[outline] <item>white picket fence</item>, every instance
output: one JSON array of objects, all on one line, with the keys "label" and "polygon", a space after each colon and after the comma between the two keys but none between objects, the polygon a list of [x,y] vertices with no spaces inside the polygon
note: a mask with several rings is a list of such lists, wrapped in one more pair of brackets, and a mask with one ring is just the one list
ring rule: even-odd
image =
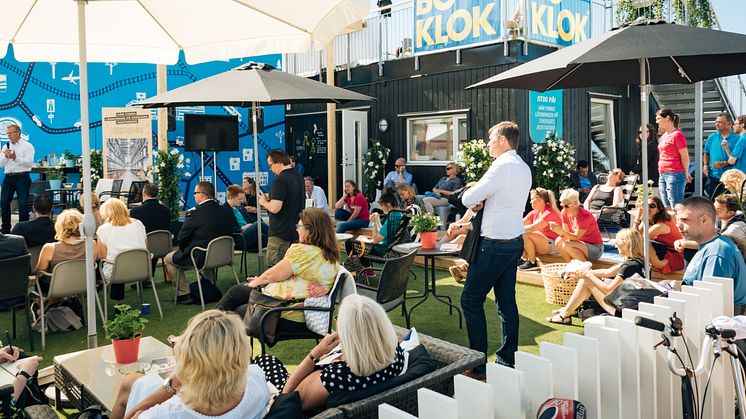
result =
[{"label": "white picket fence", "polygon": [[[661,346],[655,352],[652,347],[661,340],[660,333],[636,326],[633,319],[638,315],[666,323],[673,313],[683,320],[685,338],[695,363],[699,357],[705,326],[717,315],[733,316],[733,279],[708,277],[692,286],[683,286],[681,291],[671,292],[667,298],[656,298],[653,304],[642,303],[638,310],[624,310],[622,318],[602,316],[597,324],[584,324],[584,335],[565,333],[563,346],[541,341],[539,356],[520,352],[516,353],[515,370],[493,363],[487,364],[487,382],[483,383],[461,375],[454,377],[455,394],[453,398],[425,389],[418,391],[418,410],[420,419],[524,418],[534,419],[540,404],[552,397],[569,398],[581,401],[586,406],[589,419],[678,419],[682,417],[680,388],[682,380],[669,371],[667,364],[668,351]],[[733,417],[733,382],[728,358],[724,356],[717,361],[707,395],[704,419]],[[400,419],[416,417],[384,403],[379,408],[379,419]],[[706,375],[698,378],[700,396],[704,389]],[[681,356],[685,356],[684,341],[677,339]]]}]

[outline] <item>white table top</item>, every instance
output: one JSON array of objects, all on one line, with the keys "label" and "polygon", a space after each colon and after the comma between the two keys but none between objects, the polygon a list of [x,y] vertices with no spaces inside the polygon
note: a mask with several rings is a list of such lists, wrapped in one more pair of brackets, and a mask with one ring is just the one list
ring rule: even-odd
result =
[{"label": "white table top", "polygon": [[[112,346],[107,344],[106,346],[55,357],[54,362],[69,372],[73,376],[109,410],[113,407],[119,388],[124,377],[119,370],[123,365],[115,363]],[[172,348],[149,335],[141,339],[140,344],[138,362],[149,364],[153,359],[165,357],[172,355]]]},{"label": "white table top", "polygon": [[353,238],[353,235],[349,233],[335,233],[336,235],[336,240],[339,241],[345,241],[349,239]]}]

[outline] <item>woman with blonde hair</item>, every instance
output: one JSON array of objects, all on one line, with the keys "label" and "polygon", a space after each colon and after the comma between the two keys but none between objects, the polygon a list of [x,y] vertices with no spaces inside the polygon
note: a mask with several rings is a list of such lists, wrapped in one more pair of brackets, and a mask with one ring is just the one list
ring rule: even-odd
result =
[{"label": "woman with blonde hair", "polygon": [[244,331],[244,325],[238,316],[218,310],[209,310],[192,317],[182,335],[177,338],[173,349],[176,363],[172,376],[164,382],[158,377],[133,373],[125,376],[110,416],[115,419],[125,417],[154,418],[202,418],[206,416],[220,418],[262,418],[269,400],[269,393],[263,371],[256,365],[250,364],[251,348]]},{"label": "woman with blonde hair", "polygon": [[541,255],[553,253],[555,250],[554,241],[559,236],[549,229],[549,222],[561,223],[560,215],[553,192],[543,188],[537,188],[530,191],[530,202],[533,209],[523,218],[524,228],[524,232],[523,236],[524,242],[523,262],[517,268],[521,270],[538,270],[536,259],[537,254]]},{"label": "woman with blonde hair", "polygon": [[610,171],[608,174],[606,183],[594,185],[583,203],[583,207],[590,211],[600,211],[602,207],[608,206],[613,207],[622,207],[624,204],[624,197],[622,188],[620,186],[624,179],[624,174],[622,170],[617,168]]},{"label": "woman with blonde hair", "polygon": [[[104,223],[103,218],[100,213],[100,209],[101,203],[98,197],[94,194],[92,194],[91,197],[92,212],[96,220],[96,228],[97,228]],[[79,207],[81,212],[84,212],[84,196],[81,194],[79,198]]]},{"label": "woman with blonde hair", "polygon": [[567,324],[572,324],[571,316],[576,313],[581,304],[591,296],[611,315],[615,315],[615,309],[603,300],[626,279],[637,273],[643,277],[647,277],[644,270],[644,256],[642,235],[637,231],[625,227],[617,233],[615,242],[620,254],[625,258],[624,262],[606,269],[598,269],[575,272],[565,272],[572,277],[578,277],[578,283],[566,305],[560,309],[555,311],[554,315],[545,319],[550,323]]},{"label": "woman with blonde hair", "polygon": [[735,195],[740,199],[743,199],[743,195],[744,183],[746,183],[746,174],[740,170],[736,169],[729,169],[722,174],[720,181],[727,189],[731,193]]},{"label": "woman with blonde hair", "polygon": [[[106,282],[110,281],[115,259],[122,252],[133,249],[147,249],[146,242],[146,230],[143,224],[138,220],[130,217],[128,210],[124,202],[116,198],[108,198],[101,207],[101,212],[104,222],[97,230],[97,257],[102,260],[102,274]],[[111,299],[121,303],[124,297],[124,284],[113,284],[111,288]]]},{"label": "woman with blonde hair", "polygon": [[74,209],[67,209],[58,215],[54,225],[56,242],[46,244],[42,247],[37,264],[34,270],[36,274],[43,292],[47,294],[49,285],[50,277],[39,275],[43,271],[51,272],[57,264],[68,260],[85,259],[85,242],[80,233],[80,226],[84,216],[78,211]]},{"label": "woman with blonde hair", "polygon": [[446,164],[446,175],[441,178],[433,188],[432,191],[426,192],[423,201],[425,206],[424,210],[430,214],[434,214],[434,207],[445,206],[449,205],[448,196],[452,195],[455,191],[463,186],[462,180],[458,177],[459,169],[458,165],[453,162]]},{"label": "woman with blonde hair", "polygon": [[[288,300],[295,299],[299,300],[327,295],[331,290],[339,269],[339,250],[330,218],[327,212],[319,208],[307,208],[300,213],[300,223],[296,226],[299,236],[299,243],[292,244],[281,261],[267,270],[259,276],[247,278],[247,283],[232,286],[217,304],[216,308],[227,311],[234,311],[242,317],[245,316],[251,292],[260,292],[278,299]],[[289,311],[281,313],[283,318],[295,322],[304,322],[304,315],[302,311]]]},{"label": "woman with blonde hair", "polygon": [[550,230],[558,236],[555,243],[563,259],[568,262],[574,259],[584,261],[593,261],[599,259],[603,253],[603,240],[596,219],[591,212],[580,206],[578,190],[566,189],[561,192],[560,201],[562,208],[561,215],[561,224],[552,221],[548,222]]},{"label": "woman with blonde hair", "polygon": [[[265,375],[277,377],[272,379],[273,384],[284,393],[299,392],[303,411],[323,407],[333,391],[347,391],[352,392],[372,388],[400,375],[406,363],[403,349],[399,346],[393,326],[384,309],[372,299],[358,294],[353,294],[344,298],[339,309],[337,324],[338,331],[327,335],[314,347],[297,367],[294,373],[288,377],[285,368],[276,358],[269,356],[259,357],[256,362],[265,370]],[[322,367],[315,365],[322,360],[326,361]]]},{"label": "woman with blonde hair", "polygon": [[415,191],[410,184],[406,183],[400,183],[397,188],[397,192],[401,202],[402,209],[412,214],[420,214],[424,209],[425,205],[422,199],[416,195]]}]

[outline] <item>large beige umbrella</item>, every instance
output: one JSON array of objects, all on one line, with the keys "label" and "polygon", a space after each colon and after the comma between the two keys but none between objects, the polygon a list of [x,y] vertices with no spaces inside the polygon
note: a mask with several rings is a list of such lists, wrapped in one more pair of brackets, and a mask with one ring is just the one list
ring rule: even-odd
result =
[{"label": "large beige umbrella", "polygon": [[[80,96],[83,173],[90,174],[90,160],[87,65],[88,61],[138,63],[175,64],[182,50],[188,63],[193,64],[210,61],[273,53],[303,52],[311,48],[320,49],[348,26],[361,20],[369,11],[369,2],[364,0],[84,0],[15,0],[3,9],[3,23],[0,27],[0,58],[5,56],[9,43],[13,43],[15,58],[20,61],[80,62]],[[91,209],[91,176],[83,176],[85,215],[82,231],[86,239],[88,347],[96,347],[93,235],[95,231],[95,221]]]}]

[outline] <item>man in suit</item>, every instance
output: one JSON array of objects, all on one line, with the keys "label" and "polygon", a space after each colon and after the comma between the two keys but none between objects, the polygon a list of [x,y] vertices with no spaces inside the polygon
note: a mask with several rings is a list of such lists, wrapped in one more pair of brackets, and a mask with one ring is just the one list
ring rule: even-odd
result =
[{"label": "man in suit", "polygon": [[48,195],[39,195],[34,199],[33,206],[33,210],[36,216],[35,220],[21,222],[17,223],[11,230],[11,234],[18,235],[23,237],[28,248],[41,246],[47,243],[51,243],[55,241],[55,234],[54,223],[51,218],[53,205],[52,198]]},{"label": "man in suit", "polygon": [[[165,258],[166,264],[170,277],[175,278],[178,266],[187,267],[192,267],[191,250],[195,247],[206,247],[211,240],[221,236],[230,236],[241,231],[231,209],[220,205],[215,199],[215,189],[211,183],[202,181],[198,183],[194,191],[194,195],[197,206],[188,212],[183,225],[177,238],[179,249],[168,254]],[[189,288],[185,278],[180,278],[177,294],[177,302],[181,304],[192,304],[192,299],[189,293]],[[198,266],[204,262],[204,253],[198,251],[195,255]]]},{"label": "man in suit", "polygon": [[[158,230],[163,230],[170,231],[170,224],[171,218],[170,209],[166,206],[161,204],[158,199],[158,195],[159,191],[158,186],[151,182],[147,182],[142,189],[142,204],[130,210],[130,216],[141,221],[145,227],[147,233]],[[152,271],[154,275],[157,265],[157,258],[152,258]],[[152,286],[148,280],[142,284],[146,289]],[[130,287],[136,288],[136,283]]]},{"label": "man in suit", "polygon": [[[27,247],[24,239],[22,236],[0,233],[0,260],[8,259],[19,256],[24,255],[28,253]],[[15,299],[0,299],[0,309],[4,309],[24,302],[25,300],[23,296]]]},{"label": "man in suit", "polygon": [[167,206],[161,204],[158,199],[159,191],[158,186],[151,182],[149,182],[144,185],[142,192],[142,204],[130,210],[130,216],[141,221],[145,227],[147,233],[158,230],[170,230],[170,223],[171,219],[170,210]]}]

